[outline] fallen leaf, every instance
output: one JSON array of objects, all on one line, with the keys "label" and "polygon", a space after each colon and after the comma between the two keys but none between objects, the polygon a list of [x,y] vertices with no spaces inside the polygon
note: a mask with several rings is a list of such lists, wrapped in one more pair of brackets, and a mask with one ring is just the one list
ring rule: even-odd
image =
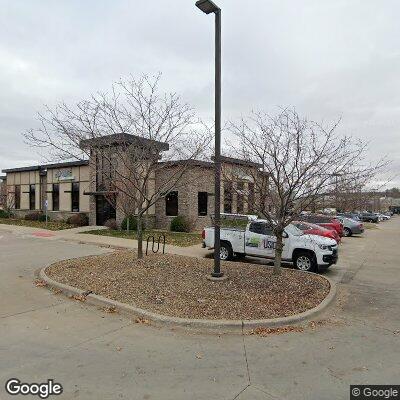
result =
[{"label": "fallen leaf", "polygon": [[86,297],[83,295],[75,295],[71,297],[76,300],[81,302],[85,302],[86,301]]},{"label": "fallen leaf", "polygon": [[282,327],[273,328],[261,327],[257,328],[250,332],[250,334],[255,334],[261,336],[267,336],[273,334],[280,334],[292,332],[303,332],[304,328],[300,326],[284,326]]},{"label": "fallen leaf", "polygon": [[106,307],[102,308],[103,311],[107,313],[116,313],[117,311],[115,306],[109,306],[111,307]]},{"label": "fallen leaf", "polygon": [[137,323],[144,324],[149,324],[149,320],[146,319],[142,317],[138,317],[140,318],[137,318],[135,322]]}]

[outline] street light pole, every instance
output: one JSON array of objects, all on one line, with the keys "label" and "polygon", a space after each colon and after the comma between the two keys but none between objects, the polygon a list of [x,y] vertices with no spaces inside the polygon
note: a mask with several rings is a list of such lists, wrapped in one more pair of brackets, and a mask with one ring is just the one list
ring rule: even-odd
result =
[{"label": "street light pole", "polygon": [[221,9],[210,0],[200,0],[196,2],[196,6],[206,14],[215,13],[215,153],[214,157],[215,177],[215,189],[214,218],[214,269],[211,275],[214,278],[222,278],[224,275],[220,268],[220,218],[221,198],[220,194],[221,174]]}]

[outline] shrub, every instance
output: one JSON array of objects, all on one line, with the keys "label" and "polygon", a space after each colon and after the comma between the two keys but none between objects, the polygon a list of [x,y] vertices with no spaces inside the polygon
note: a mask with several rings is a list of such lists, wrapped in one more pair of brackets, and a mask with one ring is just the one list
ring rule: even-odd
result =
[{"label": "shrub", "polygon": [[183,216],[176,216],[171,220],[170,229],[171,231],[178,232],[190,232],[191,225],[189,221]]},{"label": "shrub", "polygon": [[0,218],[10,218],[10,213],[4,210],[0,210]]},{"label": "shrub", "polygon": [[[44,222],[46,221],[46,215],[44,214],[40,214],[38,218],[39,221]],[[48,215],[47,220],[48,221],[50,221],[50,217]]]},{"label": "shrub", "polygon": [[67,223],[72,225],[79,226],[87,226],[89,223],[88,216],[85,214],[81,213],[79,214],[75,214],[71,216],[67,219]]},{"label": "shrub", "polygon": [[109,229],[116,230],[118,229],[118,227],[117,223],[115,219],[109,219],[105,222],[104,226],[108,227]]},{"label": "shrub", "polygon": [[[137,231],[138,222],[137,221],[137,217],[135,216],[129,216],[129,226],[129,230],[136,231]],[[121,225],[121,230],[127,230],[127,224],[128,218],[126,217],[125,217]],[[142,229],[143,231],[146,229],[146,225],[144,220],[142,220]]]},{"label": "shrub", "polygon": [[37,212],[32,212],[25,215],[25,220],[34,221],[39,221],[39,219],[42,214],[43,213]]}]

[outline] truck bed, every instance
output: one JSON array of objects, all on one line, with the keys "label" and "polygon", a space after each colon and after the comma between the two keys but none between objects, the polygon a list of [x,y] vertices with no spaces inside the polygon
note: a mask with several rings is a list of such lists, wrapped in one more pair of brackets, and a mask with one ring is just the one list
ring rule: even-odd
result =
[{"label": "truck bed", "polygon": [[[245,253],[245,230],[237,228],[221,228],[220,233],[220,237],[221,241],[225,240],[229,241],[232,245],[232,247],[236,253]],[[207,227],[205,229],[206,241],[205,239],[206,246],[211,250],[214,246],[214,227]]]}]

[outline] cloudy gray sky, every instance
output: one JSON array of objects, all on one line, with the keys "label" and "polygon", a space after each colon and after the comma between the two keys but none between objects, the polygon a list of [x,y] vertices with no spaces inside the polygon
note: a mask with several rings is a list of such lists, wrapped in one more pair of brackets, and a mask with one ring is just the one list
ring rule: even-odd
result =
[{"label": "cloudy gray sky", "polygon": [[[375,159],[387,154],[393,161],[389,175],[400,174],[400,1],[394,0],[217,0],[223,11],[223,119],[233,119],[256,108],[274,112],[277,106],[295,106],[300,113],[317,120],[332,121],[342,116],[341,131],[371,141],[370,158]],[[44,104],[53,105],[60,101],[75,102],[98,90],[105,90],[117,79],[133,74],[163,72],[163,87],[178,92],[195,107],[203,118],[213,118],[213,18],[203,14],[194,7],[194,0],[112,0],[63,0],[0,0],[0,169],[36,163],[42,159],[24,143],[20,133],[36,125],[35,115]],[[400,186],[400,176],[396,177],[392,185]]]}]

